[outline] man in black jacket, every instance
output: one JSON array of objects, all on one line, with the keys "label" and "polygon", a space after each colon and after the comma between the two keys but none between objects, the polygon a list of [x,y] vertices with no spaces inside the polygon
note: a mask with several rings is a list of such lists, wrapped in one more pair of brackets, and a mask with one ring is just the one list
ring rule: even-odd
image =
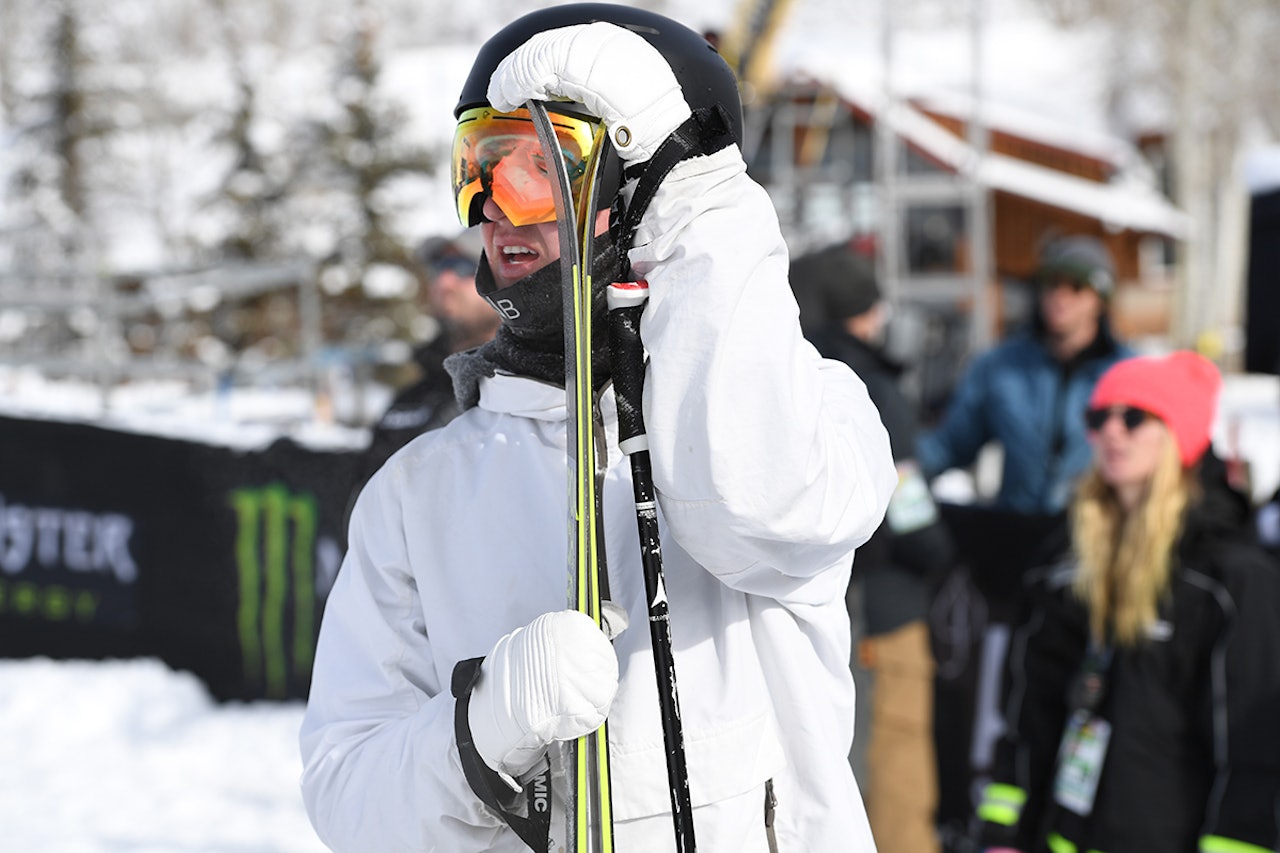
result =
[{"label": "man in black jacket", "polygon": [[437,236],[426,239],[414,254],[424,273],[425,309],[440,327],[438,333],[413,353],[419,378],[398,391],[388,408],[373,428],[373,437],[367,456],[367,475],[371,474],[399,448],[422,432],[442,426],[459,414],[452,381],[442,363],[451,354],[481,345],[493,337],[500,323],[500,316],[475,288],[475,277],[482,246],[476,228],[449,238]]},{"label": "man in black jacket", "polygon": [[933,584],[952,562],[951,540],[915,461],[916,415],[898,387],[898,369],[879,349],[886,312],[872,269],[841,243],[797,259],[791,267],[791,281],[800,303],[808,337],[824,356],[846,362],[864,382],[890,436],[899,482],[882,527],[856,554],[849,598],[851,620],[863,627],[858,649],[859,663],[872,674],[870,740],[866,753],[866,779],[862,787],[879,853],[933,853],[939,849],[934,820],[938,789],[932,727],[934,664],[930,649],[926,616]]}]

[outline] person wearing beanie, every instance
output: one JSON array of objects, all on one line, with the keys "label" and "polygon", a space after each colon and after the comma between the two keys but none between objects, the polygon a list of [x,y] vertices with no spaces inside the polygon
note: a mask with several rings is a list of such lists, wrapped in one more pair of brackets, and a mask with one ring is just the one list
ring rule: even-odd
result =
[{"label": "person wearing beanie", "polygon": [[882,295],[876,280],[873,265],[855,252],[843,241],[798,256],[791,261],[789,278],[799,306],[801,324],[807,333],[825,328],[846,326],[846,320],[868,314],[881,305]]},{"label": "person wearing beanie", "polygon": [[1183,467],[1190,468],[1200,459],[1211,443],[1211,427],[1221,385],[1221,378],[1216,367],[1208,359],[1190,351],[1179,351],[1163,357],[1134,358],[1118,363],[1100,379],[1090,399],[1085,425],[1096,434],[1100,426],[1094,422],[1098,412],[1116,406],[1128,406],[1155,415],[1164,425],[1174,439]]},{"label": "person wearing beanie", "polygon": [[1066,509],[1073,483],[1089,464],[1090,451],[1081,416],[1096,380],[1109,366],[1133,353],[1113,336],[1106,312],[1115,287],[1115,267],[1103,242],[1091,236],[1071,235],[1046,241],[1031,279],[1036,291],[1036,310],[1029,328],[975,357],[961,376],[938,425],[922,434],[919,444],[920,464],[930,480],[949,469],[970,466],[987,443],[997,443],[1003,452],[1003,469],[994,508],[1026,514],[1052,515]]},{"label": "person wearing beanie", "polygon": [[1062,281],[1074,290],[1079,290],[1084,285],[1098,294],[1105,300],[1112,296],[1115,284],[1115,272],[1111,256],[1103,243],[1093,236],[1073,235],[1048,240],[1041,251],[1035,278],[1040,285],[1051,287]]},{"label": "person wearing beanie", "polygon": [[424,311],[437,324],[437,331],[428,341],[415,349],[412,360],[418,377],[397,390],[388,407],[373,427],[370,446],[365,455],[365,477],[361,478],[359,486],[398,449],[423,432],[443,426],[461,412],[455,397],[453,382],[443,363],[449,355],[483,345],[494,336],[500,324],[500,314],[477,292],[475,280],[483,245],[473,230],[467,230],[453,236],[435,235],[424,240],[413,254],[421,272]]},{"label": "person wearing beanie", "polygon": [[474,229],[467,229],[451,237],[434,236],[424,241],[414,254],[424,274],[425,284],[424,294],[427,312],[440,326],[440,338],[450,354],[480,346],[492,338],[500,323],[500,316],[489,302],[478,293],[475,281],[480,258],[484,250],[482,242]]},{"label": "person wearing beanie", "polygon": [[899,481],[884,522],[855,555],[847,602],[857,644],[856,674],[862,668],[872,677],[858,686],[859,721],[867,710],[867,738],[855,735],[853,761],[879,853],[935,853],[941,849],[936,826],[938,783],[933,739],[934,665],[926,616],[933,587],[951,564],[953,545],[915,460],[918,418],[898,386],[900,369],[880,349],[886,314],[872,267],[841,242],[794,259],[789,272],[808,337],[823,356],[846,363],[863,380],[888,432]]},{"label": "person wearing beanie", "polygon": [[1061,560],[1028,575],[1024,606],[1005,662],[1005,732],[997,745],[995,766],[975,816],[979,846],[988,851],[1107,851],[1111,853],[1262,853],[1277,850],[1280,824],[1280,573],[1241,519],[1224,477],[1206,477],[1220,378],[1215,365],[1193,352],[1121,360],[1099,379],[1083,419],[1093,448],[1093,463],[1082,480],[1071,505],[1071,546]]}]

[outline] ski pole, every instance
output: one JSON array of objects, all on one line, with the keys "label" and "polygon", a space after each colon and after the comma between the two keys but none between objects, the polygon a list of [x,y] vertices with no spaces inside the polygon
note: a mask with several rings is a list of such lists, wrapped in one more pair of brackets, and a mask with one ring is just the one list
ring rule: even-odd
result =
[{"label": "ski pole", "polygon": [[662,561],[652,469],[642,411],[642,399],[645,363],[639,323],[648,294],[647,281],[610,284],[608,292],[612,376],[617,400],[620,449],[630,460],[645,586],[648,604],[648,617],[657,684],[677,853],[694,853],[696,846],[676,680],[668,604]]}]

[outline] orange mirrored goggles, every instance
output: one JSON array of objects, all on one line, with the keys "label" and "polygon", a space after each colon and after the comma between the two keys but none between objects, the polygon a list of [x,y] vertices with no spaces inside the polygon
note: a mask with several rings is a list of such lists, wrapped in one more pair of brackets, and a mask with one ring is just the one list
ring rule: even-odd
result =
[{"label": "orange mirrored goggles", "polygon": [[[464,226],[470,227],[483,221],[481,209],[486,198],[492,198],[512,224],[520,226],[554,221],[556,217],[551,180],[534,124],[525,108],[504,114],[487,106],[467,110],[460,114],[453,144],[451,178],[459,219]],[[603,123],[550,111],[550,117],[568,169],[573,193],[576,203],[593,152],[605,140]]]}]

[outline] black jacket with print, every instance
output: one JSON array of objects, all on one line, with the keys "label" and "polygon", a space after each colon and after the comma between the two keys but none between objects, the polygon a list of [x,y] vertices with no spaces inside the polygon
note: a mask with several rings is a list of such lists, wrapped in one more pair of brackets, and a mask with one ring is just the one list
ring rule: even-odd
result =
[{"label": "black jacket with print", "polygon": [[1058,749],[1070,710],[1070,694],[1087,651],[1087,611],[1071,590],[1071,559],[1029,575],[1022,616],[1012,638],[1006,665],[1004,695],[1006,732],[998,745],[992,781],[978,810],[982,846],[1006,846],[1030,853],[1190,853],[1229,850],[1235,853],[1262,853],[1280,849],[1280,567],[1254,543],[1247,521],[1247,503],[1213,477],[1206,477],[1205,497],[1187,513],[1170,590],[1159,608],[1159,620],[1144,643],[1113,652],[1099,714],[1111,724],[1111,737],[1091,814],[1083,817],[1057,803],[1053,793]]}]

